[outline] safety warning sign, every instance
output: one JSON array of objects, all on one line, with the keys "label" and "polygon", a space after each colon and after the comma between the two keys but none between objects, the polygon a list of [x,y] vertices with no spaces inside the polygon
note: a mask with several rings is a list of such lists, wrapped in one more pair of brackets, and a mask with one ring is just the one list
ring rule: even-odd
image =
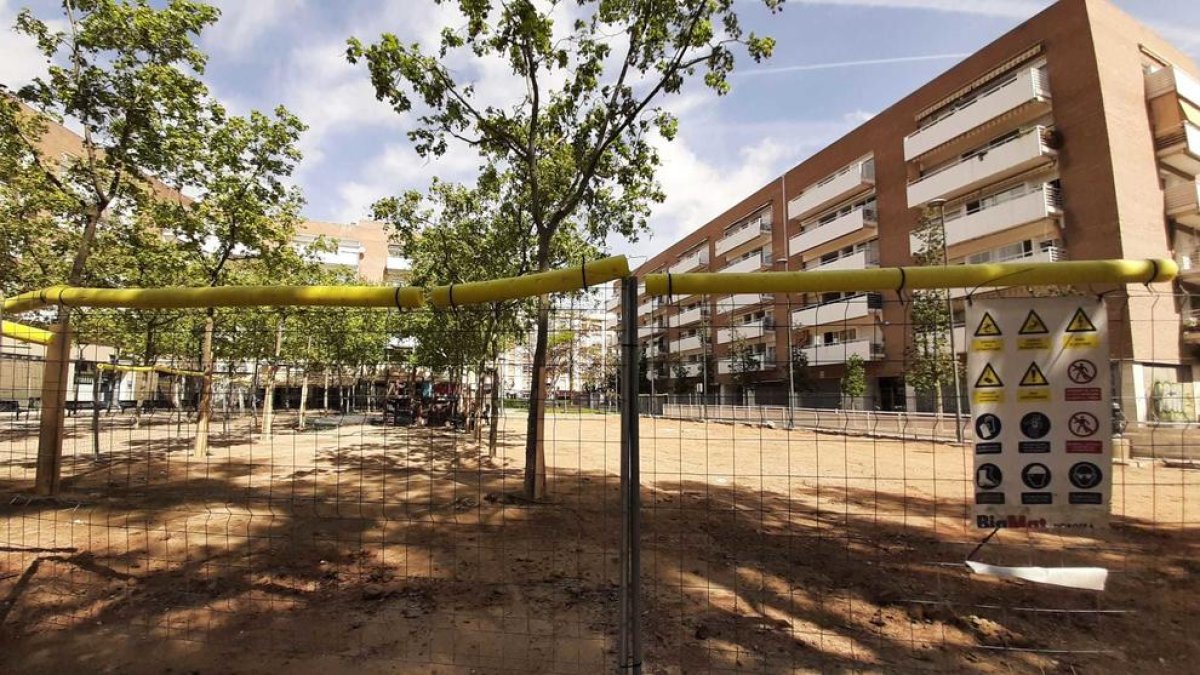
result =
[{"label": "safety warning sign", "polygon": [[1048,298],[977,300],[967,308],[967,325],[976,340],[990,341],[967,350],[967,381],[972,387],[971,398],[975,444],[974,505],[977,527],[990,529],[998,523],[1059,529],[1102,527],[1107,525],[1111,492],[1111,391],[1107,331],[1107,311],[1102,298]]}]

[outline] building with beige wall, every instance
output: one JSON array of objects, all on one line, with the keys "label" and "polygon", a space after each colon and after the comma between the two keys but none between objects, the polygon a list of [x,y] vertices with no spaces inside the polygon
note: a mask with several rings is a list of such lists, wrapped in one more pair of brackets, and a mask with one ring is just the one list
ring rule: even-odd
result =
[{"label": "building with beige wall", "polygon": [[316,254],[323,264],[354,270],[362,280],[373,283],[399,283],[407,280],[411,268],[408,260],[401,256],[396,246],[391,244],[383,223],[365,220],[356,223],[344,224],[305,220],[298,225],[294,242],[300,245],[312,243],[319,238],[324,238],[330,249]]},{"label": "building with beige wall", "polygon": [[[1144,292],[1110,300],[1111,343],[1128,416],[1146,417],[1148,390],[1156,380],[1193,381],[1194,345],[1200,341],[1200,300],[1193,310],[1183,291],[1200,285],[1200,189],[1200,71],[1191,59],[1105,0],[1060,0],[766,185],[647,261],[636,274],[659,272],[859,269],[912,264],[913,234],[927,208],[943,204],[949,263],[1177,257],[1185,269],[1180,286],[1157,285],[1158,298]],[[642,345],[651,359],[682,362],[699,385],[706,357],[716,360],[716,381],[708,393],[743,394],[760,402],[786,401],[789,346],[804,351],[818,404],[836,405],[845,362],[854,353],[866,361],[869,385],[866,404],[885,409],[915,409],[914,395],[904,382],[908,311],[894,292],[879,294],[746,295],[720,298],[693,296],[658,302],[643,296],[638,315]],[[729,346],[737,340],[760,357],[746,387],[734,387]],[[964,292],[954,292],[956,322],[961,322]]]}]

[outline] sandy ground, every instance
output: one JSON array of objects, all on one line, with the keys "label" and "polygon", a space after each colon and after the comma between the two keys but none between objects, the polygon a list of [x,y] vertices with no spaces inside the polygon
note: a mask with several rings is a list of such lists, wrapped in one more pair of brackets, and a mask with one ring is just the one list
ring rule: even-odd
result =
[{"label": "sandy ground", "polygon": [[[619,520],[619,419],[602,415],[552,416],[547,424],[551,498],[533,505],[520,500],[524,418],[506,418],[495,458],[463,433],[357,424],[300,433],[286,414],[270,439],[251,433],[248,417],[215,425],[211,456],[191,456],[192,427],[160,415],[135,430],[129,415],[104,419],[101,462],[93,461],[87,418],[72,419],[65,466],[65,498],[57,502],[29,500],[37,430],[24,420],[0,419],[0,672],[225,673],[374,673],[611,672],[616,662]],[[1097,565],[1112,570],[1108,590],[1096,593],[970,576],[961,563],[983,536],[965,518],[970,455],[953,446],[642,418],[644,639],[646,672],[1189,672],[1200,657],[1195,609],[1200,588],[1200,473],[1153,464],[1115,467],[1114,529],[1083,536],[1002,532],[975,556],[996,564]]]}]

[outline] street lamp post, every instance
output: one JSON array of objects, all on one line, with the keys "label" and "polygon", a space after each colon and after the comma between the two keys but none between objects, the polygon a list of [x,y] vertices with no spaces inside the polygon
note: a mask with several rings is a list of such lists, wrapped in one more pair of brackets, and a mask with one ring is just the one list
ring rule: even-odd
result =
[{"label": "street lamp post", "polygon": [[[961,388],[957,353],[954,335],[954,319],[952,301],[949,293],[947,290],[945,298],[949,337],[949,347],[951,354],[954,395],[953,406],[955,417],[955,439],[960,444],[964,443],[961,404]],[[942,258],[943,266],[948,267],[948,243],[946,233],[945,211],[946,199],[939,198],[929,202],[929,206],[937,209],[939,224],[941,232]]]}]

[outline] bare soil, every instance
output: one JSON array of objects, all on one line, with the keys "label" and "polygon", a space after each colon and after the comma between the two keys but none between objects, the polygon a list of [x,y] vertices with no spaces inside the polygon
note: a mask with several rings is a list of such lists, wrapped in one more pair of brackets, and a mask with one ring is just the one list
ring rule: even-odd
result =
[{"label": "bare soil", "polygon": [[[37,424],[4,418],[0,428],[0,672],[199,673],[610,673],[616,665],[619,527],[619,419],[603,415],[557,415],[546,421],[551,497],[541,504],[521,499],[524,421],[519,412],[505,419],[495,458],[464,432],[355,424],[297,433],[294,418],[280,415],[272,438],[253,433],[249,417],[215,425],[211,456],[191,455],[192,426],[161,413],[134,430],[130,415],[103,418],[100,462],[91,457],[90,419],[72,418],[61,500],[31,499]],[[648,673],[723,672],[1192,672],[1200,657],[1195,610],[1200,597],[1200,471],[1146,464],[1115,467],[1114,527],[1083,536],[1002,531],[974,555],[995,564],[1103,566],[1112,572],[1106,592],[1077,591],[971,575],[961,563],[986,535],[967,520],[970,452],[950,445],[643,418],[641,422],[644,664]]]}]

